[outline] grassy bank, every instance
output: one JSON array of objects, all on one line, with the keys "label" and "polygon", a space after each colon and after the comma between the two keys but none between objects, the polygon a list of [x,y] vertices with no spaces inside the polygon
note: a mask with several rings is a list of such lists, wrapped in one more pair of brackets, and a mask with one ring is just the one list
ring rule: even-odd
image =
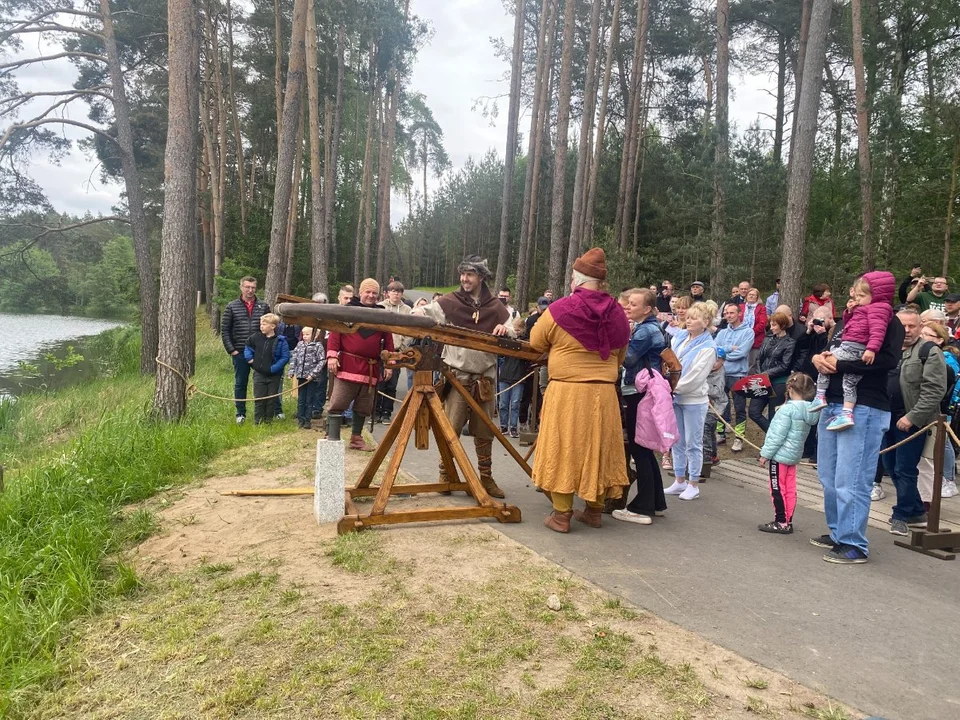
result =
[{"label": "grassy bank", "polygon": [[[214,455],[257,438],[291,429],[289,422],[268,428],[236,427],[230,404],[198,397],[191,400],[187,419],[179,424],[153,422],[149,414],[154,382],[138,375],[139,334],[126,328],[105,333],[99,341],[109,343],[114,362],[107,377],[52,393],[27,395],[0,410],[0,462],[7,466],[6,490],[0,497],[0,716],[15,715],[30,706],[39,687],[57,673],[74,621],[138,586],[138,577],[121,559],[120,551],[148,535],[156,524],[147,512],[125,512],[125,506],[187,479]],[[196,385],[210,392],[227,396],[232,395],[232,369],[217,338],[198,326]]]}]

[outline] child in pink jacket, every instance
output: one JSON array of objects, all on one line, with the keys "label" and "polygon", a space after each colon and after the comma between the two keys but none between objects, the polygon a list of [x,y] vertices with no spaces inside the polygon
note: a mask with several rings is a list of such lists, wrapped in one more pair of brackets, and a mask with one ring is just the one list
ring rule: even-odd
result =
[{"label": "child in pink jacket", "polygon": [[[857,307],[851,312],[845,310],[840,345],[831,351],[837,361],[861,361],[867,365],[871,365],[884,340],[887,328],[893,316],[892,300],[896,284],[893,274],[885,271],[873,271],[863,275],[853,286]],[[838,432],[854,426],[853,412],[857,402],[857,385],[863,375],[847,372],[842,377],[844,402],[842,411],[827,426],[827,430]],[[825,395],[829,382],[829,376],[819,373],[817,381],[817,395],[811,405],[811,411],[822,410],[827,404]]]}]

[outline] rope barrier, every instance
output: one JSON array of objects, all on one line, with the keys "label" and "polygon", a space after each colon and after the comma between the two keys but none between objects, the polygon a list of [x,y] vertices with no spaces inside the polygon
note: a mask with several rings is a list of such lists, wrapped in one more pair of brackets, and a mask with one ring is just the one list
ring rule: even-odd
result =
[{"label": "rope barrier", "polygon": [[[708,401],[708,405],[723,425],[733,432],[734,436],[760,452],[763,449],[750,441],[744,435],[737,432],[735,427],[725,420],[712,403]],[[924,433],[938,424],[937,420],[920,429],[908,437],[880,451],[880,455],[890,452],[909,442]],[[949,425],[945,425],[947,431],[959,445],[960,441],[950,428]],[[803,465],[816,467],[816,463],[801,461],[798,465]]]},{"label": "rope barrier", "polygon": [[[235,402],[239,399],[232,397],[218,396],[201,390],[177,369],[162,361],[157,357],[154,361],[159,365],[168,369],[180,378],[185,383],[187,397],[190,398],[197,394],[211,399]],[[306,385],[310,381],[305,381],[279,393],[274,394],[267,396],[257,397],[253,400],[267,400],[276,398],[293,392]]]},{"label": "rope barrier", "polygon": [[[539,368],[533,370],[516,382],[499,392],[495,394],[494,398],[496,398],[524,382],[529,378],[539,371]],[[377,394],[383,397],[398,403],[403,401],[378,390]]]}]

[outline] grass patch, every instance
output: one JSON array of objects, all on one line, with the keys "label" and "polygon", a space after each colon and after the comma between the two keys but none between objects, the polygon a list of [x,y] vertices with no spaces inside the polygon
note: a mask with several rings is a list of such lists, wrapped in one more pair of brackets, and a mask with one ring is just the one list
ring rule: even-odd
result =
[{"label": "grass patch", "polygon": [[[701,687],[691,669],[654,659],[629,630],[586,622],[566,620],[562,614],[545,623],[538,615],[547,593],[558,591],[556,570],[511,563],[496,578],[416,592],[408,575],[394,585],[371,583],[366,593],[350,602],[327,601],[297,586],[270,581],[264,566],[240,566],[215,572],[213,564],[160,582],[145,595],[115,602],[110,618],[94,619],[72,652],[81,661],[62,687],[45,695],[34,713],[35,718],[86,716],[92,708],[110,707],[118,716],[175,717],[380,718],[602,718],[634,720],[651,717],[692,718],[706,703],[691,693],[680,693],[677,686]],[[332,552],[318,572],[335,586],[348,570]],[[591,589],[575,588],[567,601],[599,610],[599,599]],[[118,647],[135,654],[121,664],[113,660]],[[364,541],[372,553],[386,552],[381,542]],[[364,538],[382,533],[366,532],[343,537]]]},{"label": "grass patch", "polygon": [[334,565],[350,573],[371,574],[382,570],[391,563],[391,559],[384,551],[382,533],[366,531],[341,535],[332,541],[326,553]]},{"label": "grass patch", "polygon": [[759,689],[761,690],[769,688],[769,684],[767,680],[760,678],[746,678],[743,682],[746,687],[754,689]]},{"label": "grass patch", "polygon": [[[154,383],[138,374],[139,334],[124,328],[108,332],[99,341],[111,345],[116,364],[108,377],[49,393],[24,396],[0,410],[0,455],[8,467],[6,492],[0,496],[0,716],[16,716],[32,704],[39,686],[61,669],[64,641],[77,618],[101,608],[112,598],[140,587],[134,571],[120,562],[107,562],[126,547],[142,541],[156,530],[156,519],[146,510],[125,513],[124,507],[191,478],[212,458],[223,451],[293,430],[292,422],[259,427],[234,425],[230,404],[198,397],[191,399],[188,416],[180,423],[157,423],[149,415]],[[209,332],[202,319],[198,324],[196,385],[217,395],[232,395],[233,370],[218,339]]]}]

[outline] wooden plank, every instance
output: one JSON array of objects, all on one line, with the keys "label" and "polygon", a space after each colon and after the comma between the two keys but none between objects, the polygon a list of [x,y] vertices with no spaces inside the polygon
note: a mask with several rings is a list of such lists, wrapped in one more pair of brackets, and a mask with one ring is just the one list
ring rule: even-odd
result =
[{"label": "wooden plank", "polygon": [[454,507],[391,512],[376,516],[350,515],[344,516],[338,524],[338,533],[342,534],[372,526],[420,522],[431,522],[492,517],[501,522],[517,523],[521,521],[521,512],[518,507],[501,504],[496,507],[477,506],[473,507]]},{"label": "wooden plank", "polygon": [[[429,449],[430,444],[429,440],[430,430],[430,415],[428,403],[421,402],[417,410],[417,415],[415,429],[415,447],[419,450],[424,450]],[[414,388],[420,388],[423,382],[423,387],[418,391],[424,394],[435,392],[432,386],[432,373],[428,371],[416,371],[414,379]]]},{"label": "wooden plank", "polygon": [[[448,482],[466,485],[466,483],[461,482],[459,474],[450,449],[446,442],[443,439],[443,433],[439,426],[439,420],[430,412],[430,422],[432,430],[437,440],[438,449]],[[464,488],[469,493],[469,485]]]},{"label": "wooden plank", "polygon": [[[469,487],[466,483],[458,482],[442,483],[394,484],[390,491],[391,495],[414,495],[426,493],[434,493],[454,491],[468,491]],[[353,498],[375,496],[379,490],[379,485],[365,488],[348,489],[347,491]]]},{"label": "wooden plank", "polygon": [[225,496],[237,496],[241,497],[254,496],[293,496],[314,495],[314,487],[289,487],[287,488],[273,488],[221,491],[219,494]]},{"label": "wooden plank", "polygon": [[454,375],[449,370],[444,370],[443,375],[454,387],[457,392],[463,397],[476,416],[492,431],[494,435],[525,472],[528,476],[532,477],[532,469],[528,464],[526,460],[513,446],[483,409]]}]

